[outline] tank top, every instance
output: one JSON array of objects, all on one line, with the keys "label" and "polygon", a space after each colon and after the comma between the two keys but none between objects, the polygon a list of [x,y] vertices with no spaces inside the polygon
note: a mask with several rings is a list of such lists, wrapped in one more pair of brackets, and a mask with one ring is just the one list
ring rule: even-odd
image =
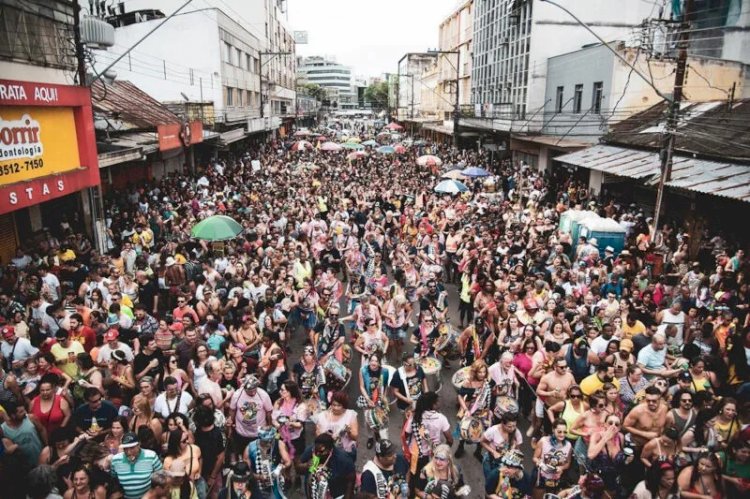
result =
[{"label": "tank top", "polygon": [[580,412],[575,410],[572,404],[566,400],[564,403],[564,408],[562,412],[561,417],[567,424],[566,438],[570,440],[575,441],[579,438],[579,436],[570,432],[570,430],[575,422],[584,412],[584,407],[582,404]]},{"label": "tank top", "polygon": [[9,439],[19,446],[19,451],[23,456],[28,466],[35,467],[38,463],[42,448],[42,443],[36,430],[33,424],[29,418],[25,417],[20,426],[15,429],[6,423],[1,426],[5,437]]},{"label": "tank top", "polygon": [[60,427],[65,417],[61,407],[62,396],[55,394],[52,403],[50,410],[46,413],[42,412],[41,405],[41,396],[37,396],[32,403],[32,414],[45,428],[49,436],[55,429]]},{"label": "tank top", "polygon": [[573,346],[571,345],[566,354],[566,361],[576,381],[580,383],[581,380],[589,375],[589,363],[586,356],[581,357],[576,359],[573,354]]}]

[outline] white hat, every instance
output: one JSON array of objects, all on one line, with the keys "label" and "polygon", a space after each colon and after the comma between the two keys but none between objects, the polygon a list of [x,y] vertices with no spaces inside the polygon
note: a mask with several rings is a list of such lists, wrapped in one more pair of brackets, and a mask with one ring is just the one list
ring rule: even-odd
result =
[{"label": "white hat", "polygon": [[175,258],[171,256],[167,258],[165,264],[168,267],[173,266],[176,262]]},{"label": "white hat", "polygon": [[608,246],[606,247],[605,248],[605,252],[609,252],[614,253],[614,248],[612,246]]},{"label": "white hat", "polygon": [[589,241],[590,244],[594,246],[598,246],[598,242],[596,238],[591,238]]}]

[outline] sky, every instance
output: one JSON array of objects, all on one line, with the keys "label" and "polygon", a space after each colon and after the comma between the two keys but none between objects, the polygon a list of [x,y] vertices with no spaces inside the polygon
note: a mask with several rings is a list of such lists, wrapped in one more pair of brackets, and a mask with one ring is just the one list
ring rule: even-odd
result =
[{"label": "sky", "polygon": [[318,55],[334,57],[338,63],[351,66],[355,75],[363,77],[380,77],[385,72],[396,73],[399,58],[408,52],[422,52],[438,46],[438,25],[459,4],[459,0],[288,0],[288,21],[292,30],[308,32],[309,45],[296,45],[297,54],[304,56]]}]

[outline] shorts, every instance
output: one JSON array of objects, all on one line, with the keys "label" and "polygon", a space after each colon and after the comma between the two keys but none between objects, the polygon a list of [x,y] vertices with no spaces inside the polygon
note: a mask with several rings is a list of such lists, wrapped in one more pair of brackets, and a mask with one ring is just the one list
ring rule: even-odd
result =
[{"label": "shorts", "polygon": [[386,334],[389,340],[400,340],[402,341],[406,339],[406,330],[403,326],[394,328],[387,325],[383,324]]},{"label": "shorts", "polygon": [[544,418],[545,416],[545,405],[543,401],[538,397],[536,398],[535,407],[535,415],[539,418]]}]

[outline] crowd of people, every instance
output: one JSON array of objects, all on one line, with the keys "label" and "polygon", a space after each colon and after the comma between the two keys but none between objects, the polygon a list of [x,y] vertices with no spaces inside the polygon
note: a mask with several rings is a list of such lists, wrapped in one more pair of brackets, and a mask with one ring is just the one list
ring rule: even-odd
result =
[{"label": "crowd of people", "polygon": [[[553,496],[576,498],[709,499],[747,496],[750,490],[750,357],[748,263],[738,243],[716,233],[692,234],[677,222],[657,231],[639,207],[596,198],[577,181],[554,179],[526,165],[403,137],[361,123],[353,132],[322,128],[211,160],[195,174],[177,174],[110,193],[107,200],[107,249],[102,255],[69,218],[22,245],[0,275],[1,352],[0,385],[0,496],[39,498],[354,498],[382,499],[483,497],[495,499]],[[620,222],[628,235],[621,252],[590,239],[575,240],[559,226],[561,214],[572,209],[589,209]],[[218,243],[190,238],[192,226],[211,215],[229,215],[244,227],[236,238]],[[449,196],[432,190],[446,170],[476,165],[489,169],[488,177],[465,179],[469,191]],[[324,150],[325,139],[368,144],[362,152]],[[381,154],[370,141],[403,143],[401,154]],[[485,483],[470,483],[464,472],[480,468]],[[690,237],[704,237],[700,255],[691,254]]]}]

